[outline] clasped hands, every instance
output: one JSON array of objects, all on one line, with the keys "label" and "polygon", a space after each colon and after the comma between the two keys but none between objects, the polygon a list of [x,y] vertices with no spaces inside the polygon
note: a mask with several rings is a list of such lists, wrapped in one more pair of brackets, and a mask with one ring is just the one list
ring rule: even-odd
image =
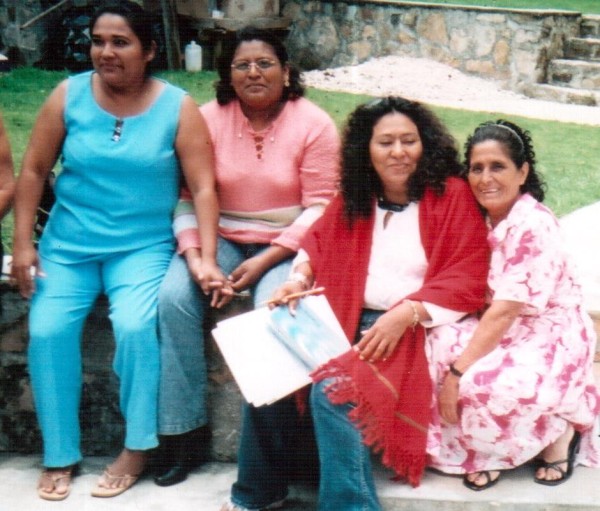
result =
[{"label": "clasped hands", "polygon": [[255,256],[244,261],[226,277],[222,272],[215,262],[206,261],[201,257],[188,257],[187,261],[190,272],[196,282],[202,289],[205,295],[211,295],[211,300],[210,305],[216,308],[220,308],[228,303],[234,298],[257,282],[265,270],[259,258]]}]

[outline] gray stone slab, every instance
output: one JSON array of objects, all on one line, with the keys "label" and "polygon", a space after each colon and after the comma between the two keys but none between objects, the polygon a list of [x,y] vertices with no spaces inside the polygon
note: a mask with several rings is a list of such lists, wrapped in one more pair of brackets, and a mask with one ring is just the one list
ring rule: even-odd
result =
[{"label": "gray stone slab", "polygon": [[[0,453],[0,511],[45,511],[52,509],[67,511],[217,511],[229,494],[230,487],[236,477],[236,465],[229,463],[209,463],[195,470],[186,481],[176,486],[165,488],[158,487],[148,478],[140,481],[130,490],[122,495],[111,499],[91,498],[90,492],[104,466],[110,462],[109,458],[99,457],[85,458],[80,475],[74,481],[72,492],[68,499],[59,503],[49,503],[39,499],[35,490],[39,471],[39,458],[35,456],[19,456]],[[494,487],[482,492],[474,492],[463,487],[460,477],[427,472],[420,486],[415,488],[391,480],[391,473],[380,467],[376,468],[376,485],[385,511],[591,511],[600,509],[600,470],[577,467],[571,480],[558,487],[546,487],[533,483],[533,467],[526,466],[504,474],[502,480]],[[293,485],[285,511],[307,511],[316,509],[317,487],[308,485]]]}]

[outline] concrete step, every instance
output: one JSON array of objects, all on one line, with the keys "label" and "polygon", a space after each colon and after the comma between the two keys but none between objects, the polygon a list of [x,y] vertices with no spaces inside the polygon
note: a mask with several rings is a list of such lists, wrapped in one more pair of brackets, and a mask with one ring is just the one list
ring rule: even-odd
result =
[{"label": "concrete step", "polygon": [[580,33],[581,37],[588,38],[600,38],[600,15],[584,15],[582,19],[580,27]]},{"label": "concrete step", "polygon": [[526,96],[537,99],[561,103],[577,105],[594,106],[600,105],[600,92],[546,84],[529,84],[524,88],[523,92]]},{"label": "concrete step", "polygon": [[[150,478],[143,478],[129,491],[113,499],[92,498],[90,493],[103,469],[111,460],[107,458],[87,458],[82,464],[80,473],[74,480],[70,496],[57,505],[39,499],[35,490],[40,469],[38,457],[0,454],[0,478],[3,490],[0,505],[1,511],[47,511],[55,507],[61,511],[218,511],[237,476],[237,465],[224,463],[209,463],[193,471],[185,482],[172,487],[163,488],[155,485]],[[380,467],[376,467],[376,486],[384,511],[597,511],[600,500],[600,470],[581,467],[577,467],[571,479],[562,485],[555,487],[546,487],[533,483],[533,468],[527,466],[504,474],[497,485],[485,491],[474,492],[464,487],[460,477],[427,472],[420,486],[416,488],[390,480],[391,474]],[[317,489],[314,484],[293,484],[284,511],[311,511],[316,509]]]},{"label": "concrete step", "polygon": [[568,38],[565,42],[565,58],[570,59],[600,61],[600,38],[585,38],[582,37],[578,38]]},{"label": "concrete step", "polygon": [[547,75],[549,84],[564,87],[600,91],[600,62],[589,62],[577,60],[557,59],[551,61],[549,65]]}]

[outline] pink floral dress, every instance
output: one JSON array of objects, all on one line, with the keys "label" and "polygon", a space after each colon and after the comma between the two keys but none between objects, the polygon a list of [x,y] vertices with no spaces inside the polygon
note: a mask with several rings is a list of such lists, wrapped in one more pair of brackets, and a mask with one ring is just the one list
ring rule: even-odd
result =
[{"label": "pink floral dress", "polygon": [[[580,286],[574,281],[569,263],[563,251],[557,220],[549,210],[526,193],[515,204],[507,218],[490,231],[488,238],[492,252],[491,267],[488,279],[489,299],[518,301],[525,304],[524,313],[514,322],[497,348],[471,366],[460,380],[459,400],[460,420],[458,425],[447,425],[439,416],[435,391],[433,403],[433,417],[428,438],[430,466],[448,473],[459,474],[485,470],[514,468],[535,457],[565,431],[566,420],[582,433],[582,443],[577,462],[589,466],[600,466],[600,447],[598,443],[598,414],[600,410],[600,396],[593,377],[593,361],[596,339],[591,320],[583,310]],[[439,389],[448,368],[468,343],[476,326],[476,321],[468,320],[461,323],[431,329],[427,341],[427,352],[435,389]]]}]

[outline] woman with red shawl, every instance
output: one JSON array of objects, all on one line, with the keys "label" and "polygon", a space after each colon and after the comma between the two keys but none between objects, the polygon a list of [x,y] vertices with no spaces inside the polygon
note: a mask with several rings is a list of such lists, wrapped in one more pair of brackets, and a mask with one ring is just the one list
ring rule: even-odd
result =
[{"label": "woman with red shawl", "polygon": [[289,279],[273,297],[285,304],[287,295],[317,285],[326,287],[325,293],[353,348],[316,371],[310,401],[320,459],[319,510],[380,510],[371,472],[369,447],[382,454],[382,462],[414,486],[418,485],[426,464],[426,441],[432,395],[432,387],[424,346],[427,329],[460,322],[467,327],[477,320],[467,317],[483,306],[489,257],[483,218],[466,183],[457,177],[461,171],[455,142],[435,115],[421,104],[398,97],[386,97],[358,107],[350,116],[344,135],[341,193],[306,235]]}]

